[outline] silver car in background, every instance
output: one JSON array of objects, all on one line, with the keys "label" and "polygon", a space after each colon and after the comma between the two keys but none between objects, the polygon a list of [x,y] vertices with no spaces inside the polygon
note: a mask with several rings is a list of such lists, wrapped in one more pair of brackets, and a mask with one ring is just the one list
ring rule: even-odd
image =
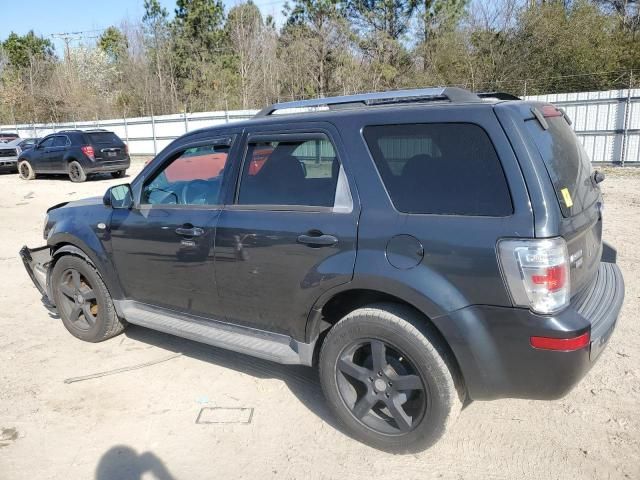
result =
[{"label": "silver car in background", "polygon": [[0,143],[0,173],[10,172],[12,173],[17,172],[17,160],[22,151],[32,148],[38,141],[38,138],[29,138],[25,139],[17,138],[6,143]]}]

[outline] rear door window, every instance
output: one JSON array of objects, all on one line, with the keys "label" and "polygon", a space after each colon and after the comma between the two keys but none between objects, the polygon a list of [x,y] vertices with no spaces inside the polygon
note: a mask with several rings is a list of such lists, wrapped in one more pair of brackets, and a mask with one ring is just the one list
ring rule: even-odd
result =
[{"label": "rear door window", "polygon": [[364,136],[379,172],[395,208],[403,213],[484,216],[506,216],[513,213],[511,198],[499,158],[487,133],[479,125],[464,123],[433,123],[429,124],[381,125],[364,127]]},{"label": "rear door window", "polygon": [[299,138],[290,138],[283,141],[276,135],[273,140],[250,141],[242,173],[237,203],[245,205],[289,205],[319,207],[334,207],[338,180],[341,167],[332,143],[324,134],[317,134],[314,139],[304,134]]},{"label": "rear door window", "polygon": [[534,140],[543,160],[555,190],[559,205],[564,216],[568,217],[578,214],[597,200],[600,189],[591,182],[591,167],[590,160],[581,143],[563,116],[545,117],[549,129],[544,130],[538,121],[534,119],[526,121],[527,130]]}]

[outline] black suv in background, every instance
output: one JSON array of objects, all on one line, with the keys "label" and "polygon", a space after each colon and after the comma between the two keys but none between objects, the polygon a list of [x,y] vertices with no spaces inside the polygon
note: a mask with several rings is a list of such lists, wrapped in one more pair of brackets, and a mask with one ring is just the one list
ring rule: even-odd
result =
[{"label": "black suv in background", "polygon": [[[571,129],[564,112],[549,104],[525,101],[504,95],[478,95],[454,87],[339,97],[274,105],[260,112],[253,120],[186,133],[161,152],[132,183],[109,188],[104,197],[56,205],[49,209],[43,231],[47,246],[20,251],[28,272],[47,303],[56,308],[68,332],[85,341],[98,342],[120,333],[128,322],[281,363],[319,366],[321,383],[329,406],[351,435],[375,447],[392,451],[416,451],[434,443],[457,416],[464,401],[506,398],[556,399],[566,394],[590,369],[612,334],[624,297],[624,281],[617,265],[603,261],[601,173],[593,172],[583,147]],[[316,111],[290,114],[283,113],[307,108]]]},{"label": "black suv in background", "polygon": [[109,131],[96,129],[87,131],[73,130],[62,131],[46,136],[32,148],[22,153],[18,159],[18,171],[20,178],[27,180],[34,179],[37,174],[67,174],[72,182],[84,182],[90,174],[109,173],[115,178],[122,177],[131,164],[126,144],[114,133]]}]

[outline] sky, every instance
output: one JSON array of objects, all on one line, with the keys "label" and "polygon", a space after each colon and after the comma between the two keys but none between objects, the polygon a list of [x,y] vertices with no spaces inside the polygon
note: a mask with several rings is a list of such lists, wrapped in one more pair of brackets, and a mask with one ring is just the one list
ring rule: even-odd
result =
[{"label": "sky", "polygon": [[[84,44],[96,41],[93,37],[99,36],[101,30],[113,25],[118,25],[124,20],[135,22],[141,20],[144,11],[143,0],[0,0],[0,41],[4,40],[13,31],[19,34],[25,34],[30,30],[53,41],[58,55],[62,55],[64,48],[63,40],[52,37],[53,34],[76,32],[86,32],[74,37],[82,36]],[[271,14],[278,20],[284,0],[254,0],[264,15]],[[159,0],[172,16],[175,9],[175,0]],[[241,0],[223,0],[227,10]],[[78,44],[75,40],[71,45]]]}]

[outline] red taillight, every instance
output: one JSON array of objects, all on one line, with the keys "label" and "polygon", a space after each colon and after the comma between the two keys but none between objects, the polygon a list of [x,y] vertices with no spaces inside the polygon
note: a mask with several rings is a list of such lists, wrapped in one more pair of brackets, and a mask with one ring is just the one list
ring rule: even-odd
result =
[{"label": "red taillight", "polygon": [[590,338],[590,333],[587,332],[577,337],[563,339],[546,337],[539,337],[535,336],[530,338],[530,343],[532,347],[539,349],[562,351],[574,351],[585,347],[589,344]]},{"label": "red taillight", "polygon": [[90,145],[86,145],[81,147],[82,152],[88,157],[92,160],[95,160],[95,155],[94,148]]},{"label": "red taillight", "polygon": [[544,105],[541,109],[542,114],[546,118],[554,117],[558,117],[563,115],[562,111],[556,108],[555,106],[551,105]]},{"label": "red taillight", "polygon": [[566,265],[557,265],[555,266],[547,267],[545,273],[541,275],[539,274],[535,274],[531,276],[532,282],[537,285],[542,285],[550,292],[555,292],[563,288],[566,282]]}]

